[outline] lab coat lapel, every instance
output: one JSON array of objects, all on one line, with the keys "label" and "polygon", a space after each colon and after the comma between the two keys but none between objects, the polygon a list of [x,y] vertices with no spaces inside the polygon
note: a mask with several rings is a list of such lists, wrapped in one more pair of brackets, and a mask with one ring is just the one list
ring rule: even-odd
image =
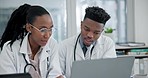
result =
[{"label": "lab coat lapel", "polygon": [[46,48],[48,47],[44,47],[41,52],[40,61],[39,65],[40,67],[41,75],[45,74],[46,70],[44,69],[47,68],[47,62],[46,64],[47,58],[48,57],[50,56],[50,50]]},{"label": "lab coat lapel", "polygon": [[81,47],[79,42],[77,42],[76,53],[76,60],[86,59],[84,57],[83,51]]},{"label": "lab coat lapel", "polygon": [[40,62],[42,62],[47,59],[48,56],[49,58],[50,53],[50,49],[48,47],[44,46],[41,53]]},{"label": "lab coat lapel", "polygon": [[20,53],[25,54],[25,58],[28,62],[29,63],[30,63],[29,58],[28,54],[27,56],[28,52],[27,54],[28,50],[27,52],[28,48],[27,50],[28,42],[28,33],[23,40],[19,51]]},{"label": "lab coat lapel", "polygon": [[94,50],[93,49],[91,57],[94,58],[94,57],[97,58],[100,54],[102,50],[103,52],[103,45],[104,45],[102,40],[102,36],[100,36],[100,37],[97,41],[95,45]]}]

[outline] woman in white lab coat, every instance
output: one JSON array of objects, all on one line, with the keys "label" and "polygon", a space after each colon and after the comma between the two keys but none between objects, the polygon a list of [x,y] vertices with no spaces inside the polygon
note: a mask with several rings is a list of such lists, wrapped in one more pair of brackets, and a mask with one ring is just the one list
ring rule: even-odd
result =
[{"label": "woman in white lab coat", "polygon": [[[102,59],[105,58],[116,58],[115,44],[114,43],[112,39],[108,37],[104,36],[101,34],[103,30],[105,23],[109,20],[110,16],[101,8],[97,7],[89,7],[86,9],[86,13],[84,19],[81,23],[81,32],[80,34],[73,37],[67,39],[63,41],[59,44],[59,54],[61,67],[63,75],[67,76],[66,77],[66,78],[70,78],[71,74],[72,63],[73,61],[82,60]],[[83,49],[83,47],[86,47],[87,51],[85,52]]]},{"label": "woman in white lab coat", "polygon": [[58,55],[55,50],[57,43],[52,37],[51,38],[53,25],[52,19],[50,15],[43,7],[39,6],[33,6],[26,4],[25,4],[21,6],[13,12],[9,21],[8,22],[6,29],[3,34],[1,40],[0,45],[2,52],[1,50],[0,57],[0,74],[22,73],[24,73],[29,72],[33,78],[62,78],[61,71],[59,66],[59,62]]}]

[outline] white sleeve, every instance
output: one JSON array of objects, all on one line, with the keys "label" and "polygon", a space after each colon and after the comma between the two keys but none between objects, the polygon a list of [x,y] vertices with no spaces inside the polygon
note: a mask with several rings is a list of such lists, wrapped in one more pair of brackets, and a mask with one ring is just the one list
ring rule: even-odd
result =
[{"label": "white sleeve", "polygon": [[[52,42],[52,44],[53,46],[49,48],[53,49],[51,50],[52,54],[51,52],[50,64],[50,68],[48,68],[52,70],[49,72],[49,78],[55,78],[61,75],[62,75],[60,66],[59,62],[59,58],[58,51],[57,52],[58,48],[57,50],[58,46],[56,42]],[[51,45],[51,44],[50,43],[50,45]]]},{"label": "white sleeve", "polygon": [[[65,75],[66,71],[66,55],[65,50],[66,50],[64,46],[65,45],[61,43],[60,45],[59,43],[59,49],[58,50],[59,56],[59,60],[62,72],[63,75]],[[61,44],[62,44],[62,45],[61,46]]]},{"label": "white sleeve", "polygon": [[2,50],[0,54],[0,74],[6,74],[13,73],[17,73],[17,68],[16,67],[14,53],[12,50],[10,46],[10,43],[9,45],[7,41],[4,45]]}]

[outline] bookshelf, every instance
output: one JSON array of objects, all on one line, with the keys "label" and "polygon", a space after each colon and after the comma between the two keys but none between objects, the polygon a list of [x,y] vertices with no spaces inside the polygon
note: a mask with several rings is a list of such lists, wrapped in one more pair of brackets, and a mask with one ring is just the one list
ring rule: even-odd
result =
[{"label": "bookshelf", "polygon": [[120,53],[118,56],[118,57],[133,56],[135,57],[135,60],[133,68],[133,74],[142,74],[143,75],[148,74],[148,45],[139,45],[133,46],[125,45],[127,46],[123,45],[120,45],[116,44],[116,48],[117,54]]}]

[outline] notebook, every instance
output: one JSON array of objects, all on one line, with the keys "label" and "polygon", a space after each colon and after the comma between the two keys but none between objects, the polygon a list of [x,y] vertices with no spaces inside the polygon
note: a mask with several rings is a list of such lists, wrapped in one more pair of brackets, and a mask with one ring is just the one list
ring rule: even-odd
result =
[{"label": "notebook", "polygon": [[105,59],[91,60],[75,61],[73,62],[72,67],[71,78],[130,78],[132,70],[132,68],[134,63],[134,59],[136,58],[132,57],[119,57],[117,58],[111,58]]},{"label": "notebook", "polygon": [[1,73],[0,78],[32,78],[30,74],[28,73],[18,73],[16,74],[2,74]]}]

